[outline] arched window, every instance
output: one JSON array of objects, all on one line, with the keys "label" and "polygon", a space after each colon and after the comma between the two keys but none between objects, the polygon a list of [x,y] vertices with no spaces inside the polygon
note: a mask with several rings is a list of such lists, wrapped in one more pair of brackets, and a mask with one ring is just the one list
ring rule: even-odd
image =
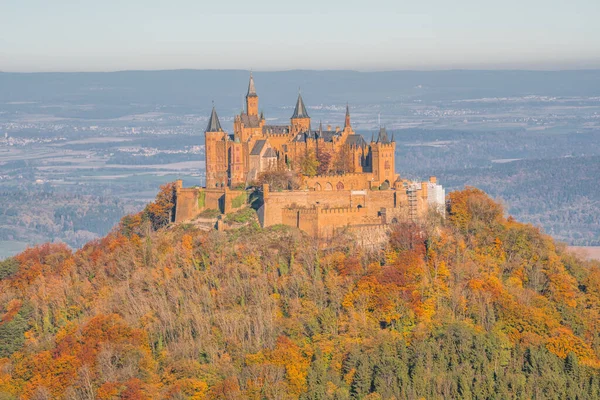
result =
[{"label": "arched window", "polygon": [[344,190],[344,185],[341,181],[337,183],[336,188],[338,190]]},{"label": "arched window", "polygon": [[331,183],[329,182],[327,182],[325,188],[325,190],[333,190],[333,187]]},{"label": "arched window", "polygon": [[317,182],[315,185],[315,191],[321,191],[322,189],[321,185]]}]

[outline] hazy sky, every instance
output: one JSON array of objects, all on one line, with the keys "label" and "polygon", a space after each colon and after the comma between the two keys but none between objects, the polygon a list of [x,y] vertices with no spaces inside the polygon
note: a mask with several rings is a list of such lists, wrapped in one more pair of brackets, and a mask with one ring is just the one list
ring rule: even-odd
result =
[{"label": "hazy sky", "polygon": [[130,69],[225,68],[264,70],[297,69],[345,69],[368,70],[465,68],[526,68],[539,69],[600,68],[600,0],[362,0],[269,0],[235,1],[213,0],[0,0],[0,71],[104,71]]}]

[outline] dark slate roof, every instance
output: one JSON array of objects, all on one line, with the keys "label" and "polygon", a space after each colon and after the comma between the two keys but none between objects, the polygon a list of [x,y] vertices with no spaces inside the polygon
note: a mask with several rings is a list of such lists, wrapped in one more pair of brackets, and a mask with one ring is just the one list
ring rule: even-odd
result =
[{"label": "dark slate roof", "polygon": [[276,154],[273,148],[268,148],[265,152],[263,156],[261,157],[266,158],[271,158],[276,157]]},{"label": "dark slate roof", "polygon": [[214,108],[213,106],[211,115],[209,119],[207,127],[205,132],[219,132],[223,131],[216,112],[215,107]]},{"label": "dark slate roof", "polygon": [[354,135],[348,135],[347,141],[345,142],[349,145],[360,146],[366,146],[366,142],[362,136],[363,135],[356,134],[352,134]]},{"label": "dark slate roof", "polygon": [[378,143],[390,143],[385,127],[381,127],[379,133],[377,140]]},{"label": "dark slate roof", "polygon": [[305,107],[301,94],[299,94],[295,108],[294,113],[291,118],[309,118],[309,116]]},{"label": "dark slate roof", "polygon": [[298,142],[306,142],[307,139],[312,138],[314,139],[321,138],[326,142],[332,142],[334,137],[340,136],[340,133],[335,131],[325,131],[317,130],[315,131],[308,131],[302,132],[298,134],[294,137],[293,141]]},{"label": "dark slate roof", "polygon": [[264,125],[262,130],[264,134],[278,134],[289,133],[289,127],[284,125]]},{"label": "dark slate roof", "polygon": [[326,142],[332,142],[334,137],[339,136],[340,136],[340,133],[335,131],[321,131],[323,132],[319,132],[320,137]]},{"label": "dark slate roof", "polygon": [[293,140],[295,142],[306,142],[306,141],[308,137],[308,132],[301,132],[296,135]]},{"label": "dark slate roof", "polygon": [[259,155],[266,144],[266,140],[257,140],[250,154],[251,155]]},{"label": "dark slate roof", "polygon": [[249,84],[248,88],[247,97],[253,97],[257,96],[253,77],[251,72],[250,77]]},{"label": "dark slate roof", "polygon": [[259,117],[254,115],[250,116],[249,115],[244,113],[245,114],[241,114],[241,120],[244,126],[246,127],[255,128],[259,127]]}]

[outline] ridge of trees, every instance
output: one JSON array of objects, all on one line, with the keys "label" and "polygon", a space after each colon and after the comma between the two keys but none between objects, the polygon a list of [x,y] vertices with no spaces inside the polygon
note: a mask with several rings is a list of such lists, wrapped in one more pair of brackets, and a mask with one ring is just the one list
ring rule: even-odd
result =
[{"label": "ridge of trees", "polygon": [[202,232],[187,224],[170,225],[174,187],[167,185],[143,212],[125,218],[113,232],[75,252],[60,244],[39,245],[0,263],[0,399],[422,399],[517,399],[579,399],[600,397],[600,264],[581,260],[534,227],[505,217],[503,208],[475,187],[450,193],[447,219],[434,215],[420,223],[396,224],[382,250],[368,251],[356,245],[352,237],[342,232],[325,247],[295,229],[280,225],[263,230],[254,224],[226,232]]}]

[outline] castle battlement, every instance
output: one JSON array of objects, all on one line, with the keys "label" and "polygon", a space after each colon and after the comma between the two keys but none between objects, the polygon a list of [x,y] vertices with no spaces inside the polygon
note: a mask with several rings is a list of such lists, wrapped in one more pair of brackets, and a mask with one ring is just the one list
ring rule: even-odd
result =
[{"label": "castle battlement", "polygon": [[365,213],[366,209],[367,208],[361,207],[362,208],[344,207],[341,207],[337,208],[322,208],[318,210],[322,214],[332,214],[353,213],[358,214],[361,213]]}]

